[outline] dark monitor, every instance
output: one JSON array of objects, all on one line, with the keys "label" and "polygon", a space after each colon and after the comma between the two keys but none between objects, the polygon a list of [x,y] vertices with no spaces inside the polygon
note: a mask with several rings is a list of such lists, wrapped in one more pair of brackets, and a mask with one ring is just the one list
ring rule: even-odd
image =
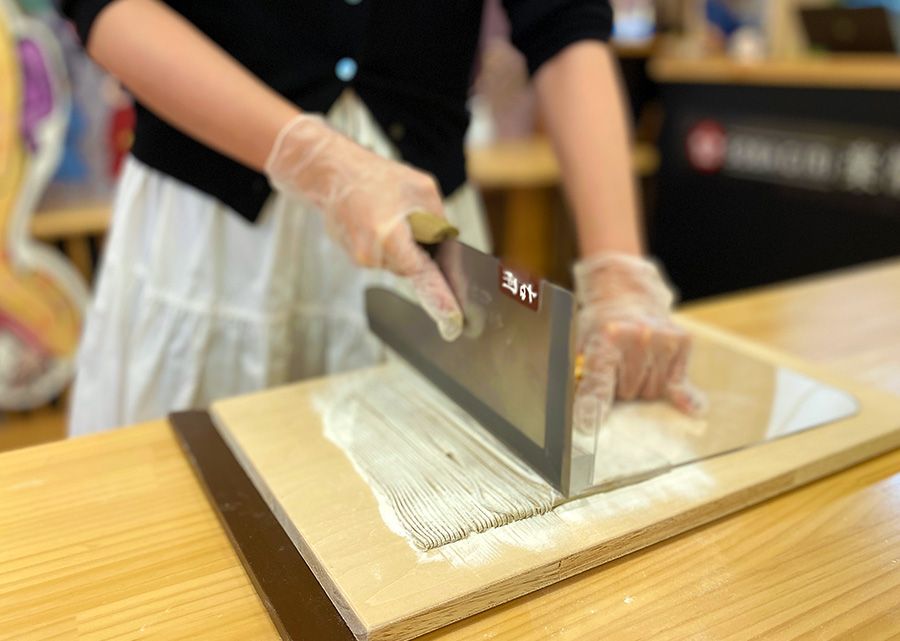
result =
[{"label": "dark monitor", "polygon": [[808,8],[800,10],[801,17],[810,45],[814,48],[834,52],[872,53],[879,52],[896,52],[897,49],[891,27],[891,16],[885,8],[880,7],[851,9],[847,8]]}]

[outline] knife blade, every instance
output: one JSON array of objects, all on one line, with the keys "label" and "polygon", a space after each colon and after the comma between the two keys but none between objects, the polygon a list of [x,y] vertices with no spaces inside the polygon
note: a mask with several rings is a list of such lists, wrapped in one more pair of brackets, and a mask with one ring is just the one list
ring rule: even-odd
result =
[{"label": "knife blade", "polygon": [[572,293],[545,280],[536,280],[505,266],[496,259],[452,238],[431,246],[431,254],[445,276],[465,315],[463,335],[451,344],[442,339],[433,322],[418,305],[385,288],[369,288],[366,293],[366,310],[370,329],[388,345],[564,495],[569,493],[571,449],[571,412],[574,383],[574,367],[572,331],[575,303]]}]

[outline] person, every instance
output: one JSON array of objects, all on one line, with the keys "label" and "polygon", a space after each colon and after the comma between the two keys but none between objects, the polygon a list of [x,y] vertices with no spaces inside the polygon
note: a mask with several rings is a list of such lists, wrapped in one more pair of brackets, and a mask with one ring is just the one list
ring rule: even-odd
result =
[{"label": "person", "polygon": [[[468,123],[466,104],[484,0],[426,3],[413,0],[317,0],[250,3],[237,0],[63,0],[62,10],[75,24],[90,56],[122,81],[138,102],[135,140],[115,197],[112,224],[80,351],[70,417],[70,434],[78,435],[156,417],[173,410],[205,405],[216,398],[364,365],[381,358],[381,348],[366,330],[362,291],[373,282],[410,288],[447,341],[458,338],[465,319],[441,271],[415,242],[406,218],[414,210],[444,216],[461,230],[461,240],[486,251],[490,248],[478,197],[466,180],[462,140]],[[614,59],[606,44],[613,16],[607,0],[505,0],[514,44],[526,55],[548,130],[559,158],[578,230],[581,258],[574,267],[579,350],[585,358],[573,416],[578,425],[598,425],[613,398],[666,398],[685,411],[698,407],[698,397],[686,380],[689,337],[670,321],[672,295],[657,265],[642,256],[635,183],[630,170],[629,135]]]}]

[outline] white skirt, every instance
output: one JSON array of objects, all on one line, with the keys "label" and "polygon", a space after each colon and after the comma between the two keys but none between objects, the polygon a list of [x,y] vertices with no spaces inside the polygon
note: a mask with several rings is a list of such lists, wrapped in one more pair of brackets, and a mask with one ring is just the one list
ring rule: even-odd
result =
[{"label": "white skirt", "polygon": [[[206,406],[213,400],[305,378],[371,365],[383,357],[382,347],[367,329],[363,304],[364,288],[373,284],[403,287],[397,278],[377,270],[365,270],[354,265],[342,249],[326,235],[320,212],[274,193],[253,225],[214,198],[130,158],[126,163],[114,203],[113,220],[93,300],[89,308],[79,355],[69,423],[69,435],[80,435],[160,417],[172,411]],[[332,126],[385,157],[398,158],[398,154],[360,99],[347,91],[326,115]],[[445,201],[447,217],[461,229],[462,240],[485,251],[490,247],[480,199],[474,188],[465,185]]]}]

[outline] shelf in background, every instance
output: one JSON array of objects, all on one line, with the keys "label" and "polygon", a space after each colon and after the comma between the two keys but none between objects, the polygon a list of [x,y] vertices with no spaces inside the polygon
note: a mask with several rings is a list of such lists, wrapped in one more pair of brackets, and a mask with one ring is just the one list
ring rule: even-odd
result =
[{"label": "shelf in background", "polygon": [[[471,147],[467,149],[467,165],[470,178],[474,184],[486,189],[548,187],[559,185],[561,178],[560,168],[549,140],[544,137],[538,136],[526,139],[495,142],[485,146]],[[659,166],[659,154],[655,146],[645,143],[637,143],[633,150],[633,167],[637,175],[642,177],[654,174]]]},{"label": "shelf in background", "polygon": [[671,55],[658,55],[651,59],[649,66],[651,77],[660,83],[697,84],[722,84],[809,87],[858,90],[900,90],[900,56],[887,54],[836,54],[829,55],[774,59],[742,63],[723,56],[694,58]]},{"label": "shelf in background", "polygon": [[111,216],[111,205],[107,203],[99,203],[40,210],[32,216],[30,228],[33,236],[39,240],[46,241],[57,241],[73,237],[99,236],[104,234],[108,228]]}]

